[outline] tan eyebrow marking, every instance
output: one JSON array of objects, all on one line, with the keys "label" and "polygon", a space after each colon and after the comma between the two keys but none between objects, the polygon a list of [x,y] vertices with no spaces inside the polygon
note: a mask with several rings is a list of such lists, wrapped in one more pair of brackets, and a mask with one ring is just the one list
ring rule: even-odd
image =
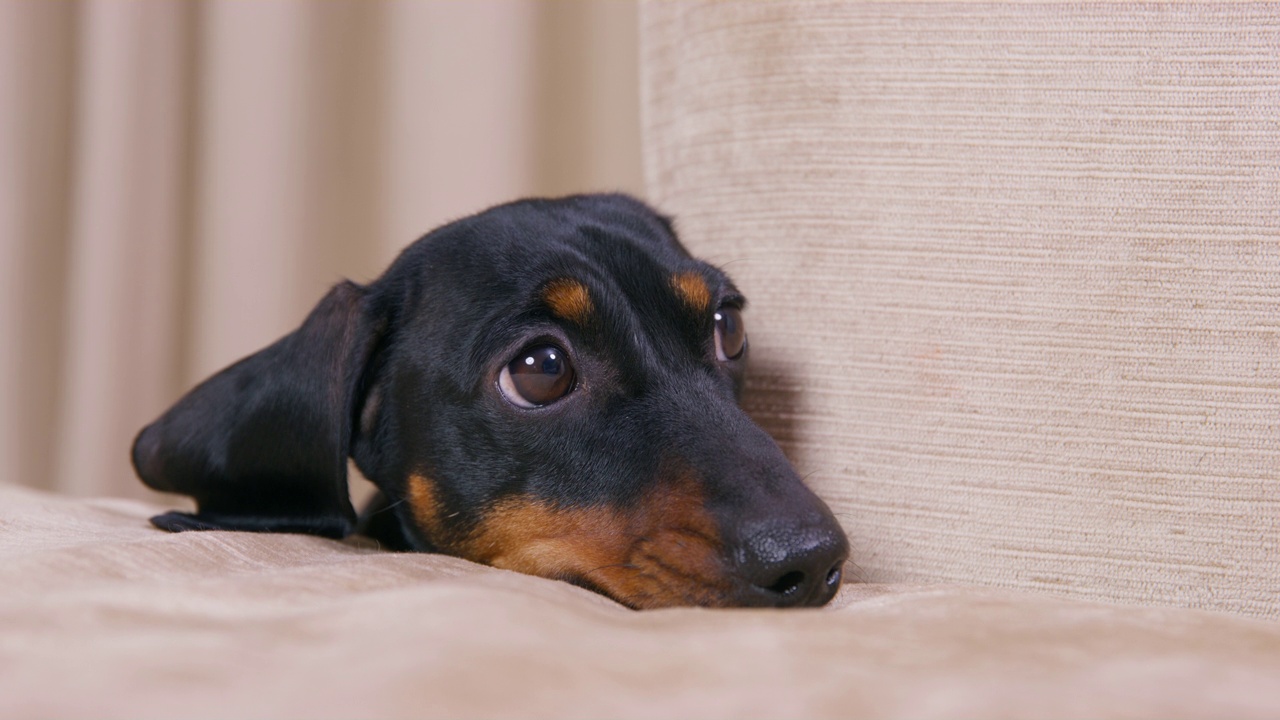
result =
[{"label": "tan eyebrow marking", "polygon": [[589,321],[594,311],[594,307],[588,288],[576,279],[560,278],[549,282],[542,291],[542,298],[554,315],[582,326]]},{"label": "tan eyebrow marking", "polygon": [[711,299],[711,293],[704,278],[696,272],[688,271],[673,274],[671,279],[672,287],[686,304],[699,313],[704,313],[710,309]]}]

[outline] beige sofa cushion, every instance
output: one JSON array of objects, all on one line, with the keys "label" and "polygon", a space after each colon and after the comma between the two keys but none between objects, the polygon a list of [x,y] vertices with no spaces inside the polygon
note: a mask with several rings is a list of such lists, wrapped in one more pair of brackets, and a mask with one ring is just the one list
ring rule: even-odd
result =
[{"label": "beige sofa cushion", "polygon": [[1227,610],[1280,618],[1280,43],[1280,5],[776,3],[649,3],[643,5],[641,21],[646,174],[652,201],[672,214],[691,249],[728,268],[752,302],[748,321],[753,355],[752,409],[840,516],[853,541],[854,575],[874,582],[939,581],[1041,589],[1075,596]]},{"label": "beige sofa cushion", "polygon": [[831,608],[811,611],[669,610],[637,613],[573,586],[432,555],[383,553],[366,546],[301,536],[213,532],[172,535],[150,528],[145,518],[161,508],[126,500],[73,501],[0,484],[0,718],[509,717],[1088,717],[1274,717],[1280,713],[1280,624],[1204,612],[1113,606],[991,589],[903,586],[846,586]]}]

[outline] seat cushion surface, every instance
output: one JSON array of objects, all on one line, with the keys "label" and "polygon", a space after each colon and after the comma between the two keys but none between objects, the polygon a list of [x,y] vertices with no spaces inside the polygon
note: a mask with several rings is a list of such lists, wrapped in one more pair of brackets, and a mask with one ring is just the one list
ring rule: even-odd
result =
[{"label": "seat cushion surface", "polygon": [[635,613],[580,588],[435,555],[386,553],[360,541],[337,542],[302,536],[210,532],[171,535],[151,528],[145,519],[162,508],[132,501],[67,499],[0,485],[0,717],[43,717],[844,717],[1274,716],[1280,712],[1280,625],[1224,614],[1101,604],[998,589],[953,586],[847,585],[828,609],[800,611],[678,609]]}]

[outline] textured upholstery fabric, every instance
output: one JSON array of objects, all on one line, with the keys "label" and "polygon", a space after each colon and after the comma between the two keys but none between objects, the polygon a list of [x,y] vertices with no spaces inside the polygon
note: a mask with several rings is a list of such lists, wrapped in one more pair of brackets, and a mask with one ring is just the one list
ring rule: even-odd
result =
[{"label": "textured upholstery fabric", "polygon": [[1280,618],[1280,5],[1087,4],[709,3],[651,2],[641,8],[645,169],[652,201],[672,215],[691,249],[730,269],[753,304],[747,318],[753,353],[752,409],[840,516],[854,543],[852,575],[873,582],[961,582]]},{"label": "textured upholstery fabric", "polygon": [[906,586],[846,586],[832,608],[816,611],[630,611],[576,587],[431,555],[383,553],[368,547],[301,536],[217,532],[170,535],[147,526],[146,517],[160,509],[131,500],[83,501],[0,485],[0,718],[409,717],[699,717],[1274,717],[1280,713],[1280,625],[1221,613],[1105,605],[1002,590]]}]

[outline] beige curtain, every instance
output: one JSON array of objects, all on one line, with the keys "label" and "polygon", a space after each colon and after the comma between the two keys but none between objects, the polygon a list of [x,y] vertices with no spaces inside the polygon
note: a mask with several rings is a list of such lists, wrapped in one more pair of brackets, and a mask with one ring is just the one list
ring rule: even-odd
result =
[{"label": "beige curtain", "polygon": [[514,197],[601,189],[640,190],[635,18],[631,3],[468,2],[464,3],[0,2],[0,465],[0,480],[83,494],[145,495],[126,461],[133,434],[200,378],[291,330],[329,285],[342,277],[371,280],[407,242],[445,221]]}]

